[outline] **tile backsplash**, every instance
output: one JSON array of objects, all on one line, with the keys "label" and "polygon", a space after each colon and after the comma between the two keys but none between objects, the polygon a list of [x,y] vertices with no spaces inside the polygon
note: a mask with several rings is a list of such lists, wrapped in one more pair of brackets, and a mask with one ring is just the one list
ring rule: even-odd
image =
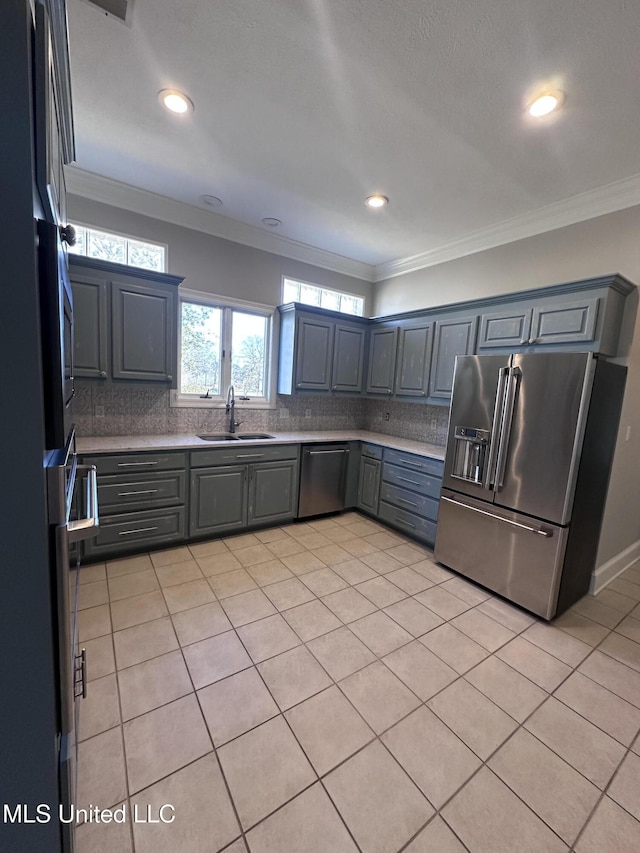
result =
[{"label": "tile backsplash", "polygon": [[[362,429],[444,445],[446,441],[448,411],[446,407],[430,406],[386,400],[382,401],[314,395],[278,397],[275,410],[236,408],[236,416],[241,422],[240,431],[276,431]],[[95,436],[175,434],[225,431],[229,420],[223,408],[184,408],[170,407],[170,390],[150,383],[129,384],[112,382],[98,383],[86,380],[76,380],[76,395],[74,403],[74,418],[79,436]],[[288,417],[280,417],[283,409],[288,411]]]}]

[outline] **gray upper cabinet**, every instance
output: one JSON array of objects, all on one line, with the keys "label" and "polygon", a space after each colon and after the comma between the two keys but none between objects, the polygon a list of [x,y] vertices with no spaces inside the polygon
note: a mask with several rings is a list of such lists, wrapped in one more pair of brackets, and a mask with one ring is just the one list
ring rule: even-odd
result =
[{"label": "gray upper cabinet", "polygon": [[479,351],[492,348],[512,348],[527,345],[530,337],[531,321],[531,309],[517,309],[513,310],[481,314],[477,348]]},{"label": "gray upper cabinet", "polygon": [[113,378],[172,382],[176,371],[175,319],[177,315],[176,294],[169,290],[161,291],[154,287],[118,281],[112,281],[112,360]]},{"label": "gray upper cabinet", "polygon": [[534,307],[532,313],[531,337],[528,343],[537,345],[544,344],[550,345],[557,344],[584,342],[590,342],[594,340],[600,299],[596,297],[554,305]]},{"label": "gray upper cabinet", "polygon": [[399,328],[398,347],[394,390],[395,396],[403,396],[425,398],[428,393],[432,349],[433,323],[429,322]]},{"label": "gray upper cabinet", "polygon": [[395,326],[373,327],[370,332],[369,349],[369,357],[366,389],[368,393],[389,395],[393,393],[398,329]]},{"label": "gray upper cabinet", "polygon": [[331,370],[335,327],[334,323],[319,318],[302,316],[297,318],[296,373],[296,389],[330,390],[331,382]]},{"label": "gray upper cabinet", "polygon": [[106,279],[77,274],[71,279],[74,304],[74,376],[82,378],[107,379],[109,370],[108,354],[109,350],[108,331],[109,327],[108,312],[108,296]]},{"label": "gray upper cabinet", "polygon": [[439,319],[435,323],[433,356],[430,375],[429,396],[434,402],[448,402],[451,397],[456,355],[471,355],[475,350],[478,321],[478,316],[471,317],[455,317]]},{"label": "gray upper cabinet", "polygon": [[331,388],[335,391],[361,392],[362,388],[365,346],[365,328],[343,324],[336,324],[335,329]]},{"label": "gray upper cabinet", "polygon": [[178,287],[183,278],[79,256],[70,256],[70,276],[74,301],[74,338],[75,376],[87,378],[148,381],[165,383],[177,387],[177,357]]}]

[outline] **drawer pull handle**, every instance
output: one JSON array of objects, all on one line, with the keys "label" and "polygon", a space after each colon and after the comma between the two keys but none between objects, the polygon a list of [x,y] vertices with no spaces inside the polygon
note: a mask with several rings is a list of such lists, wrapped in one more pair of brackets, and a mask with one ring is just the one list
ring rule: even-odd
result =
[{"label": "drawer pull handle", "polygon": [[127,535],[131,535],[144,532],[149,532],[157,530],[159,528],[156,526],[152,527],[139,528],[132,530],[119,532],[119,536]]},{"label": "drawer pull handle", "polygon": [[400,477],[396,478],[400,481],[410,483],[414,485],[419,486],[420,484],[419,482],[412,480],[408,478]]},{"label": "drawer pull handle", "polygon": [[119,497],[127,496],[131,496],[157,493],[160,490],[156,489],[151,489],[147,490],[133,491],[118,493]]},{"label": "drawer pull handle", "polygon": [[144,462],[122,463],[118,463],[118,467],[133,467],[149,465],[155,465],[159,464],[158,461],[147,461],[149,462]]},{"label": "drawer pull handle", "polygon": [[408,526],[412,528],[416,528],[416,525],[403,519],[396,517],[395,520],[397,523]]},{"label": "drawer pull handle", "polygon": [[399,459],[402,464],[415,466],[418,467],[423,467],[423,463],[404,459]]},{"label": "drawer pull handle", "polygon": [[264,453],[251,453],[247,454],[236,454],[237,458],[260,458],[264,457]]},{"label": "drawer pull handle", "polygon": [[418,503],[399,497],[395,497],[397,501],[414,507],[418,507]]}]

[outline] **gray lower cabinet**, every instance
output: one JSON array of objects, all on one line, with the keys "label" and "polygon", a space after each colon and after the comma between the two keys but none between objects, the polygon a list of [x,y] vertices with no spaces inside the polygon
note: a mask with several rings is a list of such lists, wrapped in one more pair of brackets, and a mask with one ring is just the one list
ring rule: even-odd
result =
[{"label": "gray lower cabinet", "polygon": [[102,513],[100,517],[100,530],[98,536],[84,544],[84,555],[90,559],[114,556],[165,546],[182,541],[185,537],[185,506],[178,506],[169,508],[112,514]]},{"label": "gray lower cabinet", "polygon": [[388,395],[393,394],[398,330],[396,326],[390,327],[371,328],[369,343],[367,382],[366,389],[368,393]]},{"label": "gray lower cabinet", "polygon": [[247,525],[248,465],[196,469],[192,471],[189,522],[189,533],[191,537],[210,535],[244,529]]},{"label": "gray lower cabinet", "polygon": [[176,388],[177,368],[178,287],[183,278],[79,256],[71,256],[69,266],[74,302],[74,344],[75,376],[84,378],[130,380],[164,383]]},{"label": "gray lower cabinet", "polygon": [[377,459],[362,455],[360,462],[360,474],[359,479],[357,504],[358,508],[362,509],[374,515],[378,514],[378,505],[380,489],[380,484],[381,462]]},{"label": "gray lower cabinet", "polygon": [[444,463],[442,461],[394,450],[384,449],[378,515],[381,520],[413,536],[430,544],[435,543],[435,538]]},{"label": "gray lower cabinet", "polygon": [[398,347],[394,389],[394,395],[402,397],[424,398],[428,396],[433,338],[433,322],[428,322],[415,325],[400,327],[398,331]]},{"label": "gray lower cabinet", "polygon": [[247,519],[249,525],[263,525],[290,520],[296,516],[298,499],[298,459],[267,463],[262,463],[249,466],[249,486]]},{"label": "gray lower cabinet", "polygon": [[451,397],[456,356],[473,354],[475,350],[476,337],[478,322],[478,316],[464,317],[458,316],[436,320],[434,327],[434,342],[433,355],[430,374],[429,397],[433,402],[449,402]]}]

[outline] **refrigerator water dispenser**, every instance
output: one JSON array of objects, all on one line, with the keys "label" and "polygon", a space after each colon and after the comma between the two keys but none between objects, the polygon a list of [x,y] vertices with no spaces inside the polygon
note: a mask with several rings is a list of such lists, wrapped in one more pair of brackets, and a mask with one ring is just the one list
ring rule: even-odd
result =
[{"label": "refrigerator water dispenser", "polygon": [[455,443],[455,449],[453,463],[452,477],[482,485],[485,480],[485,471],[488,458],[488,450],[490,435],[490,430],[485,430],[460,426],[456,426],[454,431]]}]

